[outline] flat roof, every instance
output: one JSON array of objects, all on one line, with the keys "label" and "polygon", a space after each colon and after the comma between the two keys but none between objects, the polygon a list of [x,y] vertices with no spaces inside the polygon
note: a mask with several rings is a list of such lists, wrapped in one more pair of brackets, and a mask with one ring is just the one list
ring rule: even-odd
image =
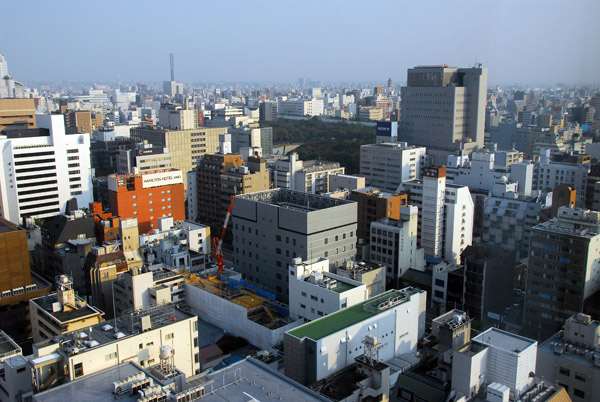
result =
[{"label": "flat roof", "polygon": [[391,290],[382,294],[378,295],[358,304],[328,315],[303,325],[286,333],[298,338],[302,338],[306,337],[315,340],[321,339],[343,329],[381,313],[386,310],[374,312],[364,308],[367,303],[371,303],[377,300],[383,301],[400,292],[407,294],[404,289],[402,291],[396,290]]},{"label": "flat roof", "polygon": [[[58,301],[56,292],[48,294],[31,300],[48,314],[61,323],[66,323],[75,320],[90,316],[100,315],[104,314],[102,311],[86,303],[85,305],[71,310],[53,312],[52,307],[53,303]],[[75,296],[75,302],[84,302],[84,300],[77,296]]]},{"label": "flat roof", "polygon": [[0,330],[0,359],[2,359],[4,355],[8,356],[16,354],[21,354],[21,349],[4,331]]},{"label": "flat roof", "polygon": [[[266,367],[253,359],[245,359],[202,377],[198,377],[189,381],[190,387],[204,386],[205,394],[201,401],[218,401],[259,400],[265,402],[278,402],[282,400],[293,401],[327,401],[330,400],[305,387]],[[152,375],[151,371],[145,369],[132,362],[127,362],[81,378],[37,394],[33,395],[33,401],[40,402],[62,402],[66,400],[84,400],[89,402],[114,400],[113,383],[144,371],[147,377],[154,378],[154,384],[158,386],[162,382]],[[127,402],[139,401],[139,394],[131,396],[128,392],[121,394],[119,400]]]},{"label": "flat roof", "polygon": [[473,340],[485,345],[486,345],[512,353],[521,353],[526,349],[537,344],[537,341],[527,338],[505,331],[493,327],[476,336]]},{"label": "flat roof", "polygon": [[[85,346],[80,342],[78,342],[79,353],[107,344],[118,341],[126,337],[134,336],[142,332],[140,320],[142,316],[150,315],[151,319],[151,327],[153,330],[159,328],[194,317],[196,316],[178,309],[173,305],[163,305],[161,306],[154,306],[139,310],[131,315],[124,314],[116,320],[116,329],[115,326],[115,320],[103,321],[91,327],[77,330],[37,343],[37,347],[43,347],[57,343],[62,343],[65,347],[69,347],[73,340],[74,335],[84,333],[87,336],[80,341],[95,341],[99,343],[94,346]],[[123,337],[115,338],[115,333],[122,333]],[[108,328],[104,331],[103,327]]]}]

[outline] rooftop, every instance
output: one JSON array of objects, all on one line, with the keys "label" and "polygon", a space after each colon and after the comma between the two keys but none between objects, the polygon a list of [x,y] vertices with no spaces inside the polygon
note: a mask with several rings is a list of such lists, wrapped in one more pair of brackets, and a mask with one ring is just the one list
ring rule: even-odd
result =
[{"label": "rooftop", "polygon": [[472,339],[473,341],[502,350],[507,352],[519,354],[530,347],[537,345],[537,342],[531,339],[527,338],[505,331],[493,327],[478,335]]},{"label": "rooftop", "polygon": [[6,358],[12,356],[21,354],[21,349],[4,331],[0,330],[0,362]]},{"label": "rooftop", "polygon": [[[259,400],[265,402],[278,402],[282,400],[295,401],[329,401],[307,388],[297,384],[253,359],[245,359],[219,370],[206,375],[190,379],[184,387],[198,387],[203,386],[205,391],[202,401],[216,401]],[[61,402],[65,400],[84,400],[89,402],[115,400],[113,382],[123,381],[128,377],[142,373],[147,378],[152,378],[155,385],[164,386],[166,382],[153,375],[152,371],[141,367],[132,362],[127,362],[81,378],[49,390],[34,395],[33,401],[40,402]],[[127,402],[139,401],[138,393],[131,396],[128,392],[120,395],[119,400]]]},{"label": "rooftop", "polygon": [[56,292],[55,292],[30,300],[37,304],[40,308],[44,310],[57,321],[61,324],[76,320],[79,320],[85,317],[103,314],[103,312],[95,307],[88,305],[82,298],[75,296],[76,307],[69,310],[53,311],[53,304],[58,301]]},{"label": "rooftop", "polygon": [[2,218],[0,218],[0,234],[5,233],[11,232],[19,230],[18,226],[7,220]]},{"label": "rooftop", "polygon": [[[387,292],[376,296],[366,301],[331,314],[313,321],[287,332],[287,334],[291,335],[297,338],[302,338],[306,337],[315,340],[321,339],[352,325],[377,315],[386,310],[383,306],[379,310],[378,307],[392,299],[399,298],[392,303],[398,304],[407,300],[407,297],[419,292],[418,290],[411,288],[406,288],[402,290],[391,290]],[[393,305],[388,306],[393,308]]]},{"label": "rooftop", "polygon": [[85,352],[88,349],[115,342],[122,338],[136,335],[142,332],[142,326],[145,325],[143,318],[149,316],[151,329],[155,329],[186,320],[196,316],[178,309],[173,305],[159,305],[138,310],[125,312],[121,317],[115,320],[105,321],[90,327],[84,330],[78,330],[40,342],[35,345],[38,349],[57,343],[61,344],[64,350],[74,347],[78,348],[79,353]]},{"label": "rooftop", "polygon": [[247,194],[243,194],[236,196],[236,200],[243,199],[267,204],[285,208],[293,208],[302,210],[308,212],[353,203],[353,201],[339,199],[313,194],[281,188]]}]

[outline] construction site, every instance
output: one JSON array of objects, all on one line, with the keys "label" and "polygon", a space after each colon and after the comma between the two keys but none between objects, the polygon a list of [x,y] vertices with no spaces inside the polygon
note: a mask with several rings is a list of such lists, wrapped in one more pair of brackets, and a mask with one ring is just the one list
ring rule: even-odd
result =
[{"label": "construction site", "polygon": [[264,290],[241,279],[241,274],[228,269],[223,269],[223,274],[219,274],[217,270],[208,269],[201,274],[183,274],[186,278],[186,295],[188,307],[202,319],[237,336],[243,337],[250,343],[263,349],[271,350],[283,340],[283,333],[297,326],[302,322],[294,322],[289,316],[288,306],[277,301],[275,295]]}]

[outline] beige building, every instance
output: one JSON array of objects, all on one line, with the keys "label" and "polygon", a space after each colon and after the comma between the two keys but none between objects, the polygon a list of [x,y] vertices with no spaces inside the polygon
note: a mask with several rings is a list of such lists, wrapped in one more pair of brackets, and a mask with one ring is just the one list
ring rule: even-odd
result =
[{"label": "beige building", "polygon": [[[146,141],[155,147],[168,148],[171,154],[172,168],[183,170],[184,174],[195,169],[200,159],[206,154],[216,153],[219,146],[219,135],[227,133],[227,127],[187,129],[181,130],[169,129],[158,127],[137,127],[131,129],[131,139],[136,142],[141,142]],[[187,182],[184,182],[184,188],[187,192]]]},{"label": "beige building", "polygon": [[359,119],[366,120],[379,121],[383,120],[384,116],[384,111],[381,107],[374,106],[359,107],[358,115]]},{"label": "beige building", "polygon": [[100,310],[87,304],[84,300],[75,295],[72,286],[72,279],[64,275],[62,275],[57,278],[57,291],[53,293],[36,298],[29,301],[33,343],[38,342],[73,331],[85,328],[99,323],[102,321],[104,313]]},{"label": "beige building", "polygon": [[34,344],[30,362],[34,383],[34,393],[49,388],[56,381],[67,382],[131,361],[143,367],[149,367],[161,373],[160,366],[163,361],[183,372],[188,378],[200,372],[198,341],[197,316],[193,315],[177,309],[173,306],[156,306],[126,314],[115,321],[104,321],[83,331],[77,331]]},{"label": "beige building", "polygon": [[24,128],[36,128],[35,107],[34,99],[20,99],[2,98],[0,101],[0,131],[5,129],[6,127],[17,126]]}]

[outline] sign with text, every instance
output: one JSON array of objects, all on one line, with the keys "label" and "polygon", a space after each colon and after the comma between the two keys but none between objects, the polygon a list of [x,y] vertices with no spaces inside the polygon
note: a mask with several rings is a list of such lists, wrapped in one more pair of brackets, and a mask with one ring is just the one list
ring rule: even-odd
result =
[{"label": "sign with text", "polygon": [[377,136],[393,137],[397,137],[398,128],[397,127],[397,122],[378,122],[377,125]]},{"label": "sign with text", "polygon": [[178,184],[183,183],[183,176],[182,171],[178,170],[174,171],[170,171],[155,173],[144,174],[142,177],[143,183],[143,188],[148,188],[161,186],[174,184]]}]

